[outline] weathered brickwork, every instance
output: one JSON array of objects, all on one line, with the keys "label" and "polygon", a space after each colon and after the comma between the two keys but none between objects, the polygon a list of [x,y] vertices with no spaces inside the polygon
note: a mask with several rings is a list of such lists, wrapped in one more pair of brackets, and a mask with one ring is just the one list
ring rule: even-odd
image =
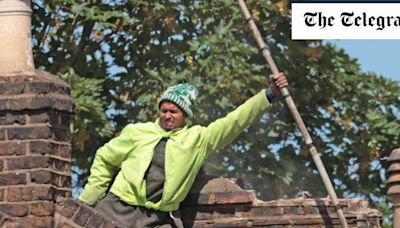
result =
[{"label": "weathered brickwork", "polygon": [[[226,179],[221,178],[217,178],[209,181],[199,189],[193,189],[185,201],[182,208],[182,216],[185,226],[190,227],[299,227],[341,227],[335,209],[331,204],[330,200],[325,198],[313,198],[301,197],[293,199],[280,199],[267,202],[257,199],[254,191],[243,190],[237,185]],[[379,211],[368,208],[368,202],[357,199],[340,199],[339,202],[344,212],[346,218],[350,227],[380,227],[382,216]]]},{"label": "weathered brickwork", "polygon": [[388,161],[390,165],[387,171],[388,175],[387,186],[388,184],[388,189],[387,194],[391,199],[393,203],[393,227],[398,228],[396,227],[400,227],[400,148],[399,148],[392,151],[388,160]]},{"label": "weathered brickwork", "polygon": [[125,227],[117,221],[114,221],[105,215],[98,212],[92,208],[77,200],[68,199],[64,198],[59,198],[56,206],[55,221],[54,228],[76,228],[83,227],[104,228],[108,228]]},{"label": "weathered brickwork", "polygon": [[71,152],[69,123],[74,107],[70,94],[70,90],[66,83],[47,73],[36,71],[34,75],[26,75],[0,76],[0,213],[0,227],[52,227],[54,224],[55,204],[57,197],[71,197]]},{"label": "weathered brickwork", "polygon": [[[267,202],[257,199],[254,191],[243,189],[230,180],[221,178],[216,178],[200,185],[195,186],[181,207],[182,219],[185,227],[207,228],[214,227],[224,227],[228,228],[235,227],[310,227],[314,228],[331,227],[341,227],[334,208],[330,204],[330,200],[325,198],[311,198],[301,197],[293,199],[281,199]],[[83,227],[124,227],[123,225],[100,213],[88,206],[76,200],[60,198],[56,207],[56,213],[55,220],[56,228],[67,227],[72,227],[76,228]],[[368,208],[368,202],[357,199],[340,199],[339,202],[342,207],[346,218],[350,227],[381,227],[382,214],[376,210]]]}]

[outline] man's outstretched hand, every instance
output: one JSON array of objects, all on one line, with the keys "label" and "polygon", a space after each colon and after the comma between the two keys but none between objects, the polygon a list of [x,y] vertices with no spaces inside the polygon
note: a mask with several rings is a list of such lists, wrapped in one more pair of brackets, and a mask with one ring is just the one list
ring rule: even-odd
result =
[{"label": "man's outstretched hand", "polygon": [[281,95],[280,89],[281,89],[288,86],[288,82],[284,73],[280,72],[279,73],[272,75],[271,76],[272,79],[270,84],[270,88],[273,96],[276,97]]}]

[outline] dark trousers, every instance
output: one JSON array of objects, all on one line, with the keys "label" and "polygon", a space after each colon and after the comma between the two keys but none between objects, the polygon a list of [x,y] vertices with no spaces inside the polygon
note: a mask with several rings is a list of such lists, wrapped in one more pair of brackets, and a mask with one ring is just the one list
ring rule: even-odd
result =
[{"label": "dark trousers", "polygon": [[95,209],[127,225],[127,227],[138,228],[150,227],[165,228],[172,228],[176,227],[173,220],[170,217],[168,212],[164,212],[145,208],[145,207],[129,205],[122,201],[115,195],[109,192],[106,197],[99,202],[95,207]]}]

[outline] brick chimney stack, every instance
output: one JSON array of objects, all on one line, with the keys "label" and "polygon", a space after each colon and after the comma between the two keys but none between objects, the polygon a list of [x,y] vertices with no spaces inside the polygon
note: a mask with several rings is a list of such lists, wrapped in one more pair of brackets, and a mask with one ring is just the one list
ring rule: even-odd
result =
[{"label": "brick chimney stack", "polygon": [[388,190],[387,195],[392,199],[393,203],[393,227],[396,228],[400,228],[400,148],[392,151],[391,156],[390,154],[389,161],[390,165],[387,172],[389,177],[387,182],[388,186]]},{"label": "brick chimney stack", "polygon": [[71,150],[69,125],[74,106],[70,94],[70,89],[66,83],[52,75],[35,69],[34,65],[31,42],[31,14],[30,1],[14,0],[0,0],[0,227],[50,227],[54,225],[55,204],[57,196],[70,197],[71,193],[71,176],[70,172],[71,160]]}]

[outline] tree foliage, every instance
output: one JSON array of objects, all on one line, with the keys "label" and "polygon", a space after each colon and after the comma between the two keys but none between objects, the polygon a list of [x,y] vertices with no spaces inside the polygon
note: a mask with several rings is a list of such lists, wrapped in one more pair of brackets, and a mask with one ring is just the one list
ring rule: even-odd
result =
[{"label": "tree foliage", "polygon": [[[169,86],[181,82],[190,82],[198,87],[201,94],[193,123],[204,125],[224,115],[261,89],[267,87],[269,71],[234,0],[208,1],[131,1],[33,0],[33,32],[34,54],[37,65],[52,73],[60,75],[69,74],[81,76],[72,85],[72,90],[87,91],[75,97],[76,101],[92,96],[101,98],[101,102],[82,102],[82,109],[74,121],[74,163],[80,168],[79,181],[87,175],[96,148],[111,137],[107,122],[99,113],[107,113],[108,120],[116,130],[129,123],[152,121],[156,117],[158,96]],[[267,43],[279,68],[285,72],[290,82],[289,89],[295,101],[340,197],[365,197],[374,202],[382,201],[386,193],[385,172],[388,164],[382,159],[399,146],[400,124],[400,84],[372,73],[363,73],[357,61],[333,45],[322,41],[294,41],[290,39],[290,7],[288,1],[261,1],[249,0],[247,4]],[[262,199],[269,199],[294,196],[304,189],[316,196],[325,196],[326,192],[302,138],[284,102],[281,98],[275,102],[271,110],[229,146],[215,153],[207,165],[207,170],[212,174],[243,177],[250,187],[255,188]],[[89,90],[101,86],[97,91]]]}]

